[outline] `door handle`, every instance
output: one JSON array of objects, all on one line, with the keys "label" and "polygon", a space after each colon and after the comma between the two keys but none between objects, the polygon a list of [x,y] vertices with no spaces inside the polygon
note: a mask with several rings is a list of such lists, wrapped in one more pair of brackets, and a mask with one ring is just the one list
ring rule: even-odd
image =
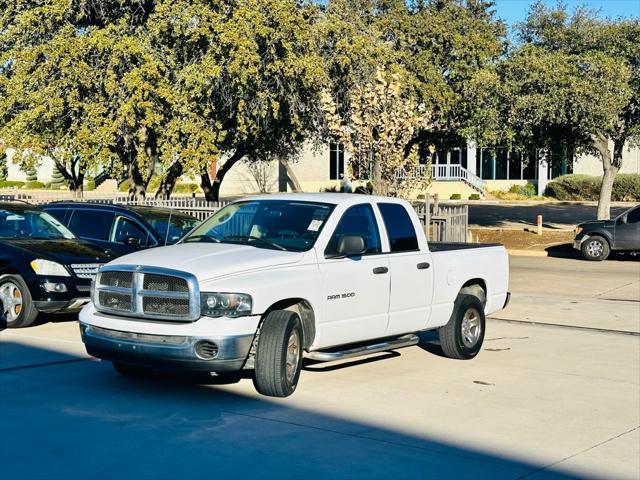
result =
[{"label": "door handle", "polygon": [[388,268],[386,267],[376,267],[373,269],[373,273],[376,274],[384,274],[388,272]]},{"label": "door handle", "polygon": [[430,268],[430,264],[426,262],[422,262],[417,264],[417,269],[421,270]]}]

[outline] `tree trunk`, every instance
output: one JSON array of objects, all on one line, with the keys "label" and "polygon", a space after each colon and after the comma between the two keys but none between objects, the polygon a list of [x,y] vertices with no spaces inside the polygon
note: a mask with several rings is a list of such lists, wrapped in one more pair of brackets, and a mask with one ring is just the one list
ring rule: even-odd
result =
[{"label": "tree trunk", "polygon": [[201,173],[201,187],[205,195],[205,199],[208,201],[218,202],[221,185],[224,177],[233,166],[246,155],[247,151],[242,147],[238,147],[234,154],[226,160],[222,166],[218,169],[214,180],[212,183],[208,173],[205,171]]},{"label": "tree trunk", "polygon": [[183,165],[179,161],[175,161],[168,170],[165,177],[162,181],[155,196],[157,198],[165,199],[169,199],[174,189],[178,179],[179,179],[183,172]]},{"label": "tree trunk", "polygon": [[622,155],[624,144],[624,140],[614,140],[614,150],[612,154],[608,146],[608,139],[600,138],[596,143],[596,147],[602,158],[604,172],[600,190],[597,212],[597,220],[606,220],[610,219],[610,208],[613,186],[615,178],[621,167],[622,159]]},{"label": "tree trunk", "polygon": [[286,178],[287,184],[293,192],[301,192],[302,188],[300,183],[289,163],[286,159],[280,158],[279,161],[281,165],[282,165],[286,172]]}]

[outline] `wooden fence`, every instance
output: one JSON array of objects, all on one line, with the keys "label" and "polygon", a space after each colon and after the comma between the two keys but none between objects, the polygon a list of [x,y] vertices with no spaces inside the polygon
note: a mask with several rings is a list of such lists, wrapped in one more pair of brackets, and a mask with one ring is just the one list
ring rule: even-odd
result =
[{"label": "wooden fence", "polygon": [[[46,192],[31,194],[18,193],[14,190],[0,190],[0,200],[17,200],[24,201],[37,205],[58,201],[76,201],[128,205],[136,205],[175,209],[181,212],[194,216],[200,220],[204,220],[230,202],[208,202],[202,199],[188,196],[172,198],[168,200],[150,199],[135,201],[131,201],[126,194],[107,195],[99,192],[85,192],[82,198],[75,198],[67,192],[58,194]],[[440,242],[466,242],[468,235],[468,207],[464,205],[439,202],[437,196],[433,197],[428,195],[424,201],[414,203],[413,206],[421,221],[428,240]]]}]

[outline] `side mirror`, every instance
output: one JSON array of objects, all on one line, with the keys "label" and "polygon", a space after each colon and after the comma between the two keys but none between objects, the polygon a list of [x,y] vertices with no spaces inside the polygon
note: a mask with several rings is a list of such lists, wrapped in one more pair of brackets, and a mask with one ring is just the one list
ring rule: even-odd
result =
[{"label": "side mirror", "polygon": [[347,257],[350,256],[356,256],[364,254],[366,251],[366,246],[365,241],[363,237],[359,235],[345,235],[340,238],[338,245],[337,250],[338,255]]},{"label": "side mirror", "polygon": [[126,237],[123,242],[126,245],[133,248],[140,248],[141,244],[140,239],[139,239],[135,237]]}]

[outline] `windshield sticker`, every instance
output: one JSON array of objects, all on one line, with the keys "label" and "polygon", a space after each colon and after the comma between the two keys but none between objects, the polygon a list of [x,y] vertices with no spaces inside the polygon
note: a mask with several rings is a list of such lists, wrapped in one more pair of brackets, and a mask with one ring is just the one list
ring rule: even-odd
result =
[{"label": "windshield sticker", "polygon": [[313,220],[312,220],[307,230],[310,231],[318,231],[324,221],[315,219]]}]

